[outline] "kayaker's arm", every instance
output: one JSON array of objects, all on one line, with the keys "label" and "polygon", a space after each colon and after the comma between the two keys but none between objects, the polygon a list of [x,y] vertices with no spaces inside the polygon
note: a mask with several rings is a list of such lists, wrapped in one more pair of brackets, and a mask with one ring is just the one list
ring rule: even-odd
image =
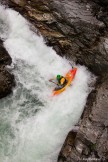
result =
[{"label": "kayaker's arm", "polygon": [[54,77],[54,79],[50,79],[49,81],[57,85],[58,86],[59,86],[55,81],[54,83],[55,79]]},{"label": "kayaker's arm", "polygon": [[55,78],[51,78],[53,79],[49,79],[49,81],[52,81],[57,79]]},{"label": "kayaker's arm", "polygon": [[[72,82],[69,86],[71,87],[72,86]],[[68,77],[64,77],[66,78],[67,81],[68,79]]]}]

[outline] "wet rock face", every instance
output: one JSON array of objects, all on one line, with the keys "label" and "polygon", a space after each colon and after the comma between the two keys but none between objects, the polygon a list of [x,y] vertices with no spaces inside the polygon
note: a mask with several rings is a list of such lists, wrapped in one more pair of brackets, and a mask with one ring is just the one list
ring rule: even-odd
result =
[{"label": "wet rock face", "polygon": [[0,40],[0,98],[4,97],[6,96],[12,92],[12,88],[14,85],[14,76],[7,71],[5,67],[6,65],[10,65],[12,63],[12,59],[11,58],[3,46],[2,40],[1,42]]},{"label": "wet rock face", "polygon": [[0,65],[10,65],[12,63],[12,59],[11,58],[3,46],[2,41],[0,41]]},{"label": "wet rock face", "polygon": [[10,0],[13,2],[22,7],[25,6],[26,2],[26,0]]},{"label": "wet rock face", "polygon": [[93,158],[96,162],[96,158],[99,162],[103,161],[104,162],[105,161],[106,162],[108,158],[108,99],[107,101],[108,95],[108,79],[106,79],[106,81],[102,83],[99,84],[94,92],[91,93],[89,97],[92,100],[88,100],[88,102],[86,106],[87,108],[85,112],[84,113],[82,121],[80,125],[80,128],[76,136],[74,143],[72,145],[68,145],[71,147],[67,150],[71,150],[69,155],[64,152],[67,147],[69,138],[70,139],[72,139],[73,134],[68,135],[67,141],[66,140],[64,149],[61,153],[60,155],[59,162],[72,162],[83,161],[84,158],[87,162],[87,159],[89,162],[89,160],[93,161]]},{"label": "wet rock face", "polygon": [[12,88],[14,84],[13,85],[14,76],[4,69],[2,68],[0,68],[0,98],[2,98],[6,96],[12,92]]},{"label": "wet rock face", "polygon": [[98,92],[96,98],[96,100],[93,104],[92,110],[90,116],[89,115],[90,120],[92,120],[94,122],[98,123],[102,126],[103,126],[107,127],[108,125],[108,103],[107,98],[108,100],[108,86],[107,82],[108,84],[107,80],[99,87]]},{"label": "wet rock face", "polygon": [[102,21],[103,14],[100,13],[101,7],[99,4],[95,4],[93,1],[81,0],[83,1],[73,0],[74,1],[68,0],[61,0],[63,1],[55,0],[45,0],[47,1],[39,0],[33,0],[29,1],[25,0],[13,0],[9,1],[9,6],[12,7],[18,11],[24,16],[31,21],[32,25],[39,29],[39,30],[44,37],[48,45],[53,47],[57,52],[57,53],[70,59],[70,60],[74,60],[75,62],[79,64],[86,65],[91,71],[97,75],[103,75],[103,71],[107,73],[108,71],[108,56],[105,45],[104,30],[106,27],[107,19],[107,15],[105,19],[105,17],[106,11],[104,14],[104,21]]},{"label": "wet rock face", "polygon": [[[107,52],[104,60],[103,55],[103,54],[105,51],[104,44],[104,40],[100,37],[102,37],[103,33],[100,31],[104,29],[105,25],[105,24],[94,17],[92,13],[93,8],[91,3],[81,3],[75,0],[73,1],[69,1],[63,0],[62,3],[59,1],[52,1],[54,2],[52,4],[53,8],[57,10],[57,12],[61,13],[62,17],[64,17],[65,21],[65,24],[69,24],[67,25],[70,26],[70,30],[67,34],[69,40],[70,38],[71,44],[69,49],[65,49],[65,54],[68,58],[73,59],[74,59],[76,63],[79,63],[85,65],[93,72],[98,75],[101,75],[103,71],[107,73],[108,67],[108,57]],[[62,24],[61,27],[62,32],[65,33],[66,33],[66,29],[63,29]],[[100,51],[100,47],[101,45],[101,49]],[[72,33],[70,32],[71,30],[72,32]],[[107,61],[106,59],[107,57]]]},{"label": "wet rock face", "polygon": [[67,137],[61,150],[60,154],[58,158],[58,161],[66,160],[70,155],[72,151],[72,148],[74,144],[75,138],[77,133],[74,131],[70,131]]}]

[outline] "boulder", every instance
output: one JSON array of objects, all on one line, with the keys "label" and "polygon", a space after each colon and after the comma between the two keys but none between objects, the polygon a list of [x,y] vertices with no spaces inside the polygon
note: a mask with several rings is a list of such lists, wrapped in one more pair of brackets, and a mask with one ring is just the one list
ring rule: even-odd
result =
[{"label": "boulder", "polygon": [[3,46],[3,42],[1,40],[0,42],[0,98],[2,98],[6,96],[12,92],[12,88],[14,85],[14,76],[6,70],[5,66],[8,65],[10,65],[12,62],[12,60],[8,53]]},{"label": "boulder", "polygon": [[6,50],[3,46],[3,44],[1,40],[0,42],[0,65],[10,65],[12,62],[12,60],[10,56]]},{"label": "boulder", "polygon": [[8,72],[8,71],[3,68],[0,68],[0,98],[2,98],[6,96],[12,92],[12,88],[14,85],[14,81],[13,83],[14,79],[14,76]]}]

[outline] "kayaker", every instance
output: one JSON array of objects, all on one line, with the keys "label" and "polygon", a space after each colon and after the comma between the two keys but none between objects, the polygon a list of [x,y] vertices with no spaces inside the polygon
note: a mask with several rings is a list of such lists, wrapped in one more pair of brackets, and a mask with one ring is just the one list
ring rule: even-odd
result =
[{"label": "kayaker", "polygon": [[[59,82],[57,84],[60,88],[62,85],[62,87],[66,85],[67,81],[67,79],[63,76],[58,74],[56,77],[57,82]],[[52,81],[56,79],[51,79],[48,81]],[[54,83],[55,83],[55,82],[54,81]]]},{"label": "kayaker", "polygon": [[58,83],[60,86],[64,86],[67,82],[66,78],[60,75],[57,75],[56,80],[57,78]]}]

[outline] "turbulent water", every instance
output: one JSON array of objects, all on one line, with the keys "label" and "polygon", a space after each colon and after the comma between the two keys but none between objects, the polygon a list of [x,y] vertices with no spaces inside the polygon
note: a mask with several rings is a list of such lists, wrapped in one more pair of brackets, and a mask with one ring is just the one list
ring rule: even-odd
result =
[{"label": "turbulent water", "polygon": [[10,9],[6,9],[1,6],[0,9],[0,36],[4,41],[4,46],[11,56],[13,60],[13,64],[10,68],[12,72],[15,76],[16,82],[16,86],[13,90],[13,94],[4,99],[0,100],[0,162],[52,162],[57,161],[57,157],[60,150],[67,134],[78,121],[80,117],[84,107],[88,95],[91,89],[90,84],[92,82],[91,75],[86,69],[87,68],[81,66],[77,66],[78,70],[75,78],[71,87],[68,87],[66,91],[56,97],[52,97],[52,89],[56,86],[48,81],[50,78],[54,78],[58,73],[64,75],[71,67],[68,60],[57,55],[55,51],[51,48],[45,45],[43,38],[30,30],[30,24],[18,13]]}]

